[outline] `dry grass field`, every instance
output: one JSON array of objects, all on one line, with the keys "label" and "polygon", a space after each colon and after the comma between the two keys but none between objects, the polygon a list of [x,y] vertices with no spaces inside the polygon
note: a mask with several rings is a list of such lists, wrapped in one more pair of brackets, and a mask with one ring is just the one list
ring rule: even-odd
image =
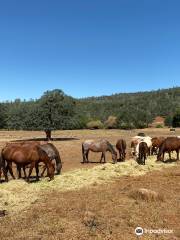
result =
[{"label": "dry grass field", "polygon": [[[138,239],[133,230],[138,226],[149,229],[173,229],[173,234],[144,234],[140,239],[180,239],[180,180],[180,165],[178,162],[166,163],[155,163],[155,156],[149,157],[145,166],[141,166],[131,159],[129,145],[130,141],[130,137],[134,136],[139,132],[143,132],[150,136],[169,136],[180,135],[180,129],[170,133],[169,129],[144,129],[142,130],[123,131],[121,130],[97,130],[57,131],[53,132],[53,144],[59,149],[63,164],[62,176],[55,176],[55,181],[49,182],[47,178],[43,178],[40,182],[35,182],[28,184],[23,180],[12,180],[7,183],[0,184],[0,210],[7,210],[7,216],[0,218],[0,239],[75,239],[95,239],[99,240],[103,239],[124,240]],[[107,152],[107,164],[98,164],[100,154],[90,153],[90,160],[95,163],[82,164],[81,147],[82,141],[86,139],[99,139],[102,138],[107,138],[114,146],[118,138],[123,138],[127,141],[128,147],[127,161],[124,163],[112,164],[111,155]],[[11,141],[32,139],[43,140],[44,136],[44,132],[12,131],[0,131],[0,147],[5,146],[6,142]],[[140,188],[146,188],[157,192],[162,197],[155,199],[141,199],[133,191]]]}]

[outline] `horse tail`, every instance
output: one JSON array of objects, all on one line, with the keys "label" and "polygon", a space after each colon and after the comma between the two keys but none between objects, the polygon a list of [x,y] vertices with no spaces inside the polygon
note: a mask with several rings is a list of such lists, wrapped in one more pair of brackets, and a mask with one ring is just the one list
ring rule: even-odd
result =
[{"label": "horse tail", "polygon": [[56,171],[58,175],[61,173],[62,165],[62,163],[60,155],[58,151],[56,149],[56,155],[55,159],[56,163]]},{"label": "horse tail", "polygon": [[[2,168],[2,170],[5,178],[5,181],[8,181],[7,172],[8,170],[6,168],[6,162],[3,156],[2,151],[4,150],[2,150],[0,154],[0,173]],[[1,180],[1,175],[0,177],[0,182]]]},{"label": "horse tail", "polygon": [[82,145],[82,152],[83,160],[83,164],[85,161],[85,155],[84,154],[85,152],[83,142]]},{"label": "horse tail", "polygon": [[164,151],[164,142],[162,142],[159,147],[159,150],[157,155],[157,159],[161,159],[160,158]]}]

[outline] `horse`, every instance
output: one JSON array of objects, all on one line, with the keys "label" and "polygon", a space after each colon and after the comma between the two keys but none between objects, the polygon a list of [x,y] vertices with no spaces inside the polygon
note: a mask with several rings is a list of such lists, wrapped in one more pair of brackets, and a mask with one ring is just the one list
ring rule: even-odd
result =
[{"label": "horse", "polygon": [[89,151],[98,152],[102,152],[101,159],[100,158],[100,163],[102,163],[102,159],[104,159],[104,164],[106,161],[105,155],[106,151],[107,151],[111,152],[112,156],[112,159],[115,164],[117,161],[117,154],[112,145],[107,140],[103,139],[98,141],[92,140],[85,140],[82,144],[82,149],[83,163],[87,163],[89,162],[88,157]]},{"label": "horse", "polygon": [[160,146],[159,151],[157,157],[157,161],[164,161],[164,156],[166,151],[167,152],[169,153],[169,157],[171,160],[171,151],[176,151],[177,155],[177,160],[179,160],[179,156],[180,144],[180,138],[176,137],[167,137],[162,143]]},{"label": "horse", "polygon": [[[34,145],[18,145],[20,146],[8,144],[4,149],[3,147],[1,154],[3,161],[7,161],[7,166],[12,177],[15,178],[13,174],[12,167],[12,162],[16,163],[18,165],[23,167],[29,164],[30,164],[29,175],[28,173],[27,181],[28,183],[31,174],[34,167],[36,168],[36,179],[39,180],[38,173],[38,166],[39,162],[44,162],[47,167],[48,173],[48,177],[49,177],[51,181],[54,177],[54,169],[53,165],[46,152],[38,146]],[[8,177],[7,180],[8,182]]]},{"label": "horse", "polygon": [[[16,143],[9,143],[6,145],[17,146],[38,146],[44,150],[47,154],[51,161],[54,160],[56,161],[56,173],[58,176],[61,172],[62,164],[61,160],[60,155],[57,149],[53,144],[45,142],[46,141],[37,142],[39,141],[22,141],[24,142]],[[21,178],[21,166],[17,165],[17,169],[19,174],[18,178]],[[41,174],[41,176],[43,176],[46,169],[46,167],[45,165]],[[26,177],[25,165],[23,168],[25,179]]]},{"label": "horse", "polygon": [[145,161],[147,157],[149,150],[148,146],[146,142],[143,141],[139,143],[139,153],[137,161],[139,164],[145,165]]},{"label": "horse", "polygon": [[151,155],[156,154],[157,154],[157,152],[160,146],[165,139],[165,137],[153,137],[152,140],[152,144]]},{"label": "horse", "polygon": [[119,160],[121,161],[125,161],[126,151],[126,141],[123,139],[119,139],[116,144],[116,148],[119,152]]},{"label": "horse", "polygon": [[146,142],[149,149],[148,154],[149,155],[150,155],[152,146],[152,138],[148,136],[143,137],[139,136],[136,136],[132,138],[131,143],[131,151],[132,155],[137,157],[139,152],[137,147],[139,143],[143,141],[144,142]]},{"label": "horse", "polygon": [[[60,156],[60,155],[57,149],[53,144],[49,143],[45,144],[44,144],[39,147],[44,150],[47,154],[51,161],[54,160],[56,161],[56,173],[58,176],[61,172],[62,166],[62,162]],[[41,174],[42,177],[46,169],[46,166],[44,166],[44,168]]]}]

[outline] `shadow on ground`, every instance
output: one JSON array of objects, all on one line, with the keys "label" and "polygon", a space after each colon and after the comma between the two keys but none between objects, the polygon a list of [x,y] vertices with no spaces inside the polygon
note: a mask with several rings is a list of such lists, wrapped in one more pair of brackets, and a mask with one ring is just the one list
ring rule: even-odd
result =
[{"label": "shadow on ground", "polygon": [[[30,141],[28,142],[35,141],[47,141],[47,139],[45,138],[32,138],[30,139],[24,139],[14,140],[11,142],[19,142]],[[52,138],[51,141],[67,141],[80,140],[77,138],[70,138],[66,137],[68,138]]]}]

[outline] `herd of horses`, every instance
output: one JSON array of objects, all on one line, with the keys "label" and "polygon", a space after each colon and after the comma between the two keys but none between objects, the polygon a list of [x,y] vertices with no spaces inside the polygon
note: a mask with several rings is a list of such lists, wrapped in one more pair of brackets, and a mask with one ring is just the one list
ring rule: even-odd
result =
[{"label": "herd of horses", "polygon": [[[131,153],[132,155],[139,164],[145,165],[145,161],[148,155],[157,155],[157,161],[164,161],[164,156],[167,151],[169,153],[169,157],[171,160],[171,152],[176,151],[177,155],[177,160],[179,160],[180,140],[180,136],[174,137],[154,137],[152,138],[148,136],[138,136],[140,135],[133,137],[131,140]],[[117,157],[117,153],[112,144],[108,141],[104,139],[103,139],[98,141],[92,140],[85,140],[82,144],[82,149],[83,163],[88,163],[89,161],[88,157],[89,151],[98,152],[102,152],[102,154],[100,159],[100,163],[104,162],[105,163],[106,161],[105,154],[108,150],[112,155],[112,159],[114,164],[118,161],[125,161],[126,155],[126,149],[127,145],[125,140],[123,139],[118,139],[117,143],[116,144],[116,148],[119,153],[119,160]]]},{"label": "herd of horses", "polygon": [[[21,170],[23,169],[25,178],[28,183],[30,181],[30,177],[34,168],[35,168],[36,172],[36,180],[39,181],[39,163],[43,161],[44,165],[43,170],[41,174],[41,178],[43,176],[46,169],[47,169],[47,175],[50,180],[54,179],[55,169],[56,167],[56,174],[61,174],[62,164],[61,158],[59,152],[55,146],[51,143],[34,141],[30,142],[26,141],[22,142],[12,142],[8,143],[2,150],[0,156],[0,183],[2,171],[6,182],[8,181],[8,171],[14,180],[15,178],[13,171],[12,163],[16,163],[18,174],[18,178],[21,178]],[[171,152],[176,151],[177,155],[177,160],[179,160],[180,140],[180,136],[174,137],[156,137],[152,138],[148,136],[139,135],[132,138],[130,146],[131,148],[131,153],[139,165],[140,164],[145,165],[145,161],[148,155],[157,155],[157,161],[164,161],[164,156],[166,152],[169,154],[169,158],[171,159]],[[101,152],[100,163],[106,163],[106,157],[105,155],[107,151],[111,153],[113,163],[117,163],[119,161],[125,161],[126,157],[126,151],[127,145],[125,139],[118,139],[116,144],[116,148],[119,153],[119,159],[117,153],[113,145],[106,139],[100,140],[85,140],[82,144],[82,151],[83,163],[89,163],[89,151],[97,152]],[[26,167],[29,166],[29,172],[27,176],[26,172]]]}]

